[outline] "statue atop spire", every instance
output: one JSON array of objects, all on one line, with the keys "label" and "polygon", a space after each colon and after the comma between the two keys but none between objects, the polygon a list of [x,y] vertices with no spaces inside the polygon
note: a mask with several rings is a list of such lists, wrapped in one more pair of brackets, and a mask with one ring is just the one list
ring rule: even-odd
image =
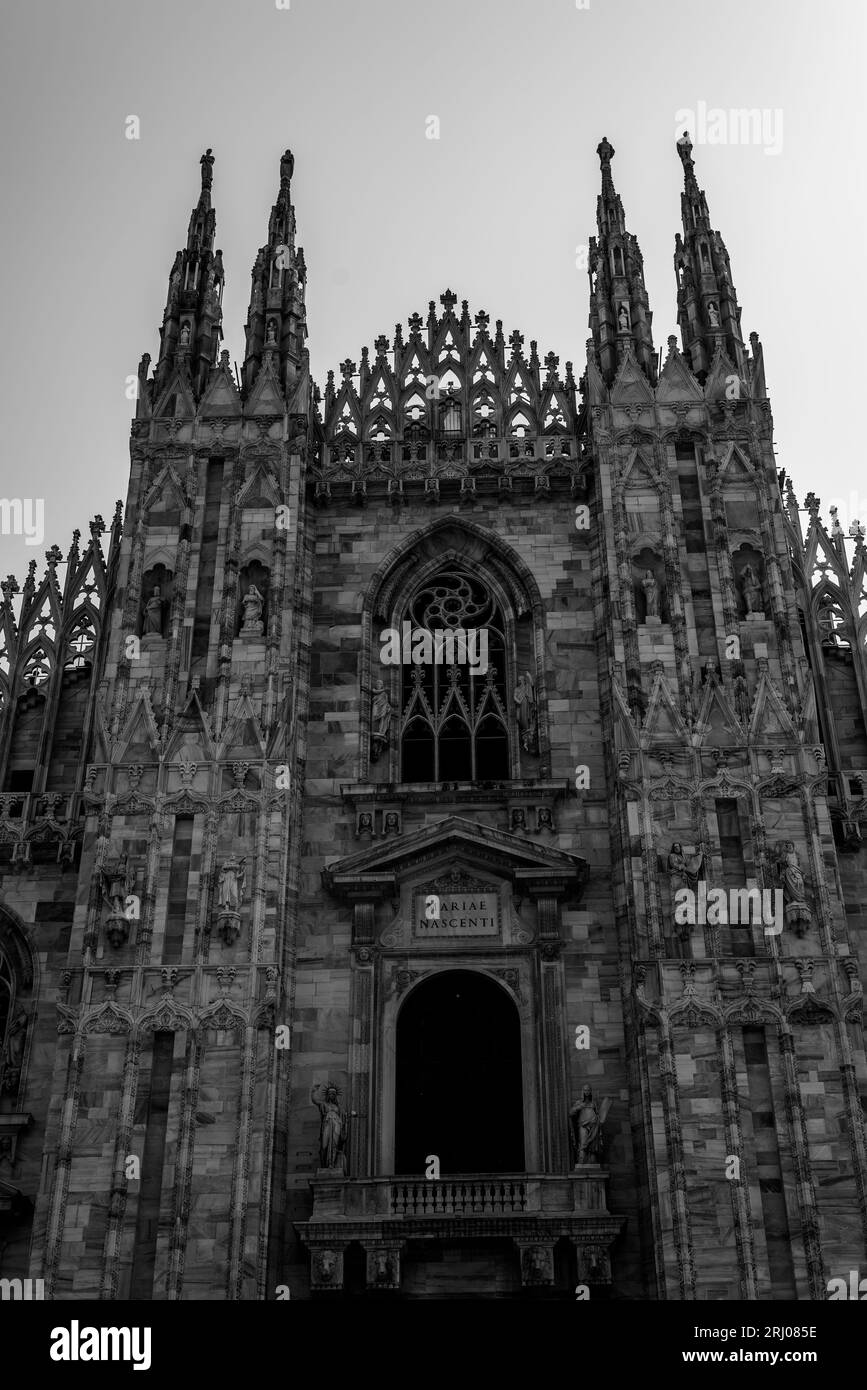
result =
[{"label": "statue atop spire", "polygon": [[283,184],[288,186],[293,175],[294,169],[294,158],[291,151],[287,148],[280,160],[280,176],[281,188]]},{"label": "statue atop spire", "polygon": [[615,153],[614,147],[608,142],[607,137],[603,136],[602,140],[597,147],[597,154],[600,160],[603,184],[603,193],[613,192],[613,184],[610,165]]},{"label": "statue atop spire", "polygon": [[683,135],[677,140],[677,148],[679,156],[684,167],[685,174],[688,176],[694,171],[694,162],[691,157],[693,146],[688,131],[684,131]]},{"label": "statue atop spire", "polygon": [[200,160],[201,168],[201,183],[203,191],[210,191],[213,180],[213,172],[214,158],[211,148],[208,148]]}]

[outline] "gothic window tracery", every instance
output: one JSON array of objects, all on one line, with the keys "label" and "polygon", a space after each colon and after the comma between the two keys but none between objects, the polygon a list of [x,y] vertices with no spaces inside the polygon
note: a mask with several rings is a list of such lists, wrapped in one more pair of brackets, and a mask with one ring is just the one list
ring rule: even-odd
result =
[{"label": "gothic window tracery", "polygon": [[[429,664],[402,664],[401,773],[404,781],[489,781],[509,779],[508,691],[509,673],[504,616],[497,602],[483,581],[461,568],[439,571],[419,588],[408,603],[404,618],[413,628],[436,634],[465,633],[487,634],[487,671],[479,661],[476,675],[468,659],[449,661],[450,649],[447,643],[434,644],[435,660]],[[478,654],[485,647],[467,642],[468,655]],[[460,645],[453,636],[454,653],[460,654]]]}]

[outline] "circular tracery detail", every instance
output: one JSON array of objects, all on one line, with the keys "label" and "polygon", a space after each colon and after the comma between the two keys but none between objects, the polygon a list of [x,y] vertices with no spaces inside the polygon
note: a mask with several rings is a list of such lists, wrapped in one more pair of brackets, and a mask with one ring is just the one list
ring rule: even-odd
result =
[{"label": "circular tracery detail", "polygon": [[416,624],[428,630],[435,628],[476,628],[484,626],[492,618],[494,607],[492,598],[481,584],[465,575],[445,575],[439,574],[435,581],[421,589],[412,602],[411,615]]}]

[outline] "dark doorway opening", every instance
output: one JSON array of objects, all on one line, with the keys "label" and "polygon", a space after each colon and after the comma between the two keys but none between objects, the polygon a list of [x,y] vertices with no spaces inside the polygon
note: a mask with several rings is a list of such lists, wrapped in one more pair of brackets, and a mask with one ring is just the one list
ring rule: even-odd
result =
[{"label": "dark doorway opening", "polygon": [[398,1017],[395,1134],[395,1173],[424,1175],[429,1155],[438,1156],[441,1175],[522,1172],[524,1168],[524,1135],[520,1024],[516,1007],[502,988],[482,973],[466,971],[445,971],[418,985],[408,997]]}]

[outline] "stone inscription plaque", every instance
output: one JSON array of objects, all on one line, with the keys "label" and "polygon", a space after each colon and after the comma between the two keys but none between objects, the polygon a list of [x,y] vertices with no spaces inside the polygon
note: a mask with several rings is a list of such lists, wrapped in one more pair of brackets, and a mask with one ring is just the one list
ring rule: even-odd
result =
[{"label": "stone inscription plaque", "polygon": [[[418,893],[414,894],[413,937],[430,940],[442,937],[497,936],[499,929],[499,894],[482,888],[461,893],[442,892]],[[431,915],[431,898],[438,898],[439,917]]]}]

